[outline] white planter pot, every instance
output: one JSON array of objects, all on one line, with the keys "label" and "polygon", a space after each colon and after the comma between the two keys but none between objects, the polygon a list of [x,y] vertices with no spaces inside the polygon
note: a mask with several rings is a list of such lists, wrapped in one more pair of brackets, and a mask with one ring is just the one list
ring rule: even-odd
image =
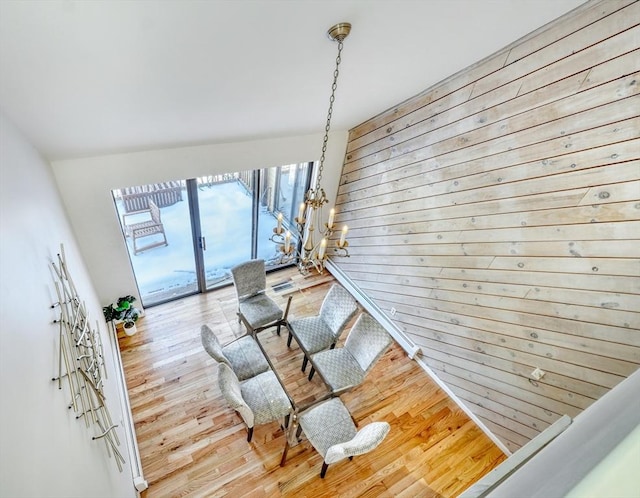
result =
[{"label": "white planter pot", "polygon": [[137,328],[135,322],[125,322],[124,325],[123,329],[125,333],[127,336],[131,336],[135,334],[137,332]]}]

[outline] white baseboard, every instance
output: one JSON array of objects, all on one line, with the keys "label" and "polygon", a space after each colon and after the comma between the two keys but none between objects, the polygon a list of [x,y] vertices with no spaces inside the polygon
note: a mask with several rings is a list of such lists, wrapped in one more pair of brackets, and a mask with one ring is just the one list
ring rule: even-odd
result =
[{"label": "white baseboard", "polygon": [[148,488],[148,484],[143,475],[142,467],[131,409],[122,361],[119,347],[117,334],[115,326],[108,324],[107,327],[110,338],[110,343],[115,366],[118,386],[122,408],[122,423],[124,432],[127,439],[131,469],[133,477],[133,485],[138,492],[142,492]]}]

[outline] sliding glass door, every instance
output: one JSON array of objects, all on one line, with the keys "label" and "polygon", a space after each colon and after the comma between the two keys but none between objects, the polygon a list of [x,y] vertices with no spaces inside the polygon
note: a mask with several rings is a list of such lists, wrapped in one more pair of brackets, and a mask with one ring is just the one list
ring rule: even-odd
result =
[{"label": "sliding glass door", "polygon": [[[304,194],[309,189],[310,173],[314,163],[301,163],[269,168],[261,171],[260,175],[262,187],[260,201],[260,235],[258,239],[258,254],[270,265],[277,266],[281,255],[273,253],[274,243],[269,240],[273,233],[272,229],[277,223],[277,215],[282,213],[282,222],[285,229],[295,228],[295,218],[298,214],[299,206],[304,200]],[[298,242],[295,230],[291,230],[292,236],[292,243],[294,247]]]},{"label": "sliding glass door", "polygon": [[128,187],[113,191],[113,197],[143,305],[148,306],[192,294],[198,291],[197,273],[189,206],[185,180],[158,184]]},{"label": "sliding glass door", "polygon": [[215,177],[198,178],[195,191],[198,200],[199,214],[193,218],[199,220],[199,225],[200,237],[198,246],[201,250],[202,260],[204,290],[211,289],[231,280],[230,268],[252,258],[253,239],[252,235],[254,203],[253,184],[253,171]]},{"label": "sliding glass door", "polygon": [[193,179],[129,187],[113,191],[114,201],[143,305],[147,307],[198,292],[203,292],[231,282],[230,269],[237,264],[252,258],[263,258],[269,270],[283,266],[277,246],[269,240],[278,215],[282,212],[285,227],[290,226],[308,185],[312,162],[258,170],[209,176]]}]

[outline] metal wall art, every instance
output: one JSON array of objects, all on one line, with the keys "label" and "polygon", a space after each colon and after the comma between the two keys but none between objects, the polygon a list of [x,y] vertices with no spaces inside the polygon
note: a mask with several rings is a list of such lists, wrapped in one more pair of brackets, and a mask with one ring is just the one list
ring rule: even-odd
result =
[{"label": "metal wall art", "polygon": [[58,310],[58,318],[54,320],[59,329],[58,375],[53,378],[61,391],[65,385],[69,398],[69,409],[75,413],[75,419],[84,420],[87,429],[93,428],[92,440],[103,440],[109,457],[113,456],[121,473],[125,461],[118,448],[120,444],[117,433],[106,405],[103,386],[106,379],[102,342],[100,337],[97,321],[94,329],[91,325],[85,303],[80,299],[68,270],[64,254],[64,248],[61,243],[60,252],[57,256],[57,262],[51,261],[55,288],[59,300],[50,307]]}]

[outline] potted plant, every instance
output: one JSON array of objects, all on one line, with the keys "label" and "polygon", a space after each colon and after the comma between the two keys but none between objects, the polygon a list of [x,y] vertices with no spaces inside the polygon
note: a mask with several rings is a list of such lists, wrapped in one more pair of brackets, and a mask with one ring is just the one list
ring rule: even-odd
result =
[{"label": "potted plant", "polygon": [[136,297],[129,295],[118,298],[117,301],[107,306],[103,307],[103,313],[106,321],[115,321],[117,324],[122,322],[124,331],[128,335],[132,335],[136,333],[136,322],[140,315],[140,310],[131,304],[136,301]]}]

